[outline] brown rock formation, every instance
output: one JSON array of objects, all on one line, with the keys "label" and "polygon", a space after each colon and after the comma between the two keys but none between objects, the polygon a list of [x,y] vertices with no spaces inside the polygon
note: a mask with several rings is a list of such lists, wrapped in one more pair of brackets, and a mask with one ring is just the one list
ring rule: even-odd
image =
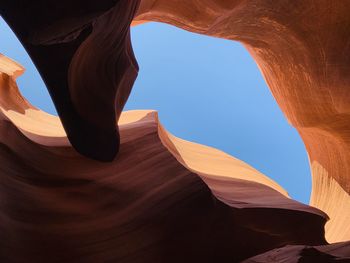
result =
[{"label": "brown rock formation", "polygon": [[[138,68],[131,49],[129,27],[139,5],[133,25],[148,21],[165,22],[194,32],[242,42],[251,53],[261,70],[274,96],[289,121],[299,132],[305,143],[309,155],[313,179],[311,204],[326,212],[331,217],[326,226],[326,239],[331,242],[350,240],[350,96],[348,72],[350,68],[350,1],[310,0],[235,0],[151,0],[53,1],[3,0],[0,4],[0,12],[17,34],[36,64],[47,85],[69,138],[69,143],[59,120],[31,106],[18,94],[15,79],[22,71],[21,67],[1,56],[1,113],[0,132],[2,169],[1,178],[0,230],[3,236],[0,257],[4,262],[47,262],[49,258],[62,262],[103,262],[113,260],[124,262],[176,262],[180,261],[233,262],[286,245],[300,244],[259,256],[257,262],[267,262],[272,254],[278,261],[303,262],[347,260],[348,243],[343,244],[344,254],[335,254],[328,250],[339,246],[309,247],[324,244],[322,227],[326,217],[321,211],[290,200],[283,189],[251,167],[216,150],[176,139],[159,126],[154,112],[136,112],[123,114],[119,123],[121,138],[116,124],[136,76]],[[103,164],[78,155],[70,144],[79,152],[98,160],[112,160],[120,148],[120,155],[110,163]]]},{"label": "brown rock formation", "polygon": [[138,66],[131,48],[129,27],[138,6],[140,0],[67,1],[53,1],[3,0],[0,5],[0,13],[16,33],[37,67],[46,84],[70,141],[77,151],[85,155],[98,160],[109,161],[113,159],[118,151],[119,143],[119,133],[115,124],[129,95],[138,71]]},{"label": "brown rock formation", "polygon": [[219,0],[192,1],[182,0],[177,1],[165,0],[142,0],[136,20],[158,21],[171,24],[193,32],[239,41],[246,47],[256,61],[280,107],[289,121],[299,132],[306,146],[309,156],[313,179],[313,187],[311,204],[327,212],[331,219],[326,227],[326,238],[332,242],[350,240],[350,80],[349,76],[350,66],[350,1],[309,0],[301,1],[264,1],[256,0],[252,1],[240,0],[233,1]]},{"label": "brown rock formation", "polygon": [[135,111],[123,113],[119,121],[121,140],[120,154],[112,163],[101,163],[81,156],[71,147],[64,135],[63,129],[58,118],[45,113],[31,106],[19,93],[14,79],[24,71],[19,65],[2,56],[0,60],[0,86],[1,90],[0,111],[0,158],[2,164],[0,174],[0,236],[0,262],[236,262],[287,244],[299,244],[316,245],[325,244],[323,228],[327,218],[324,212],[289,199],[287,193],[277,184],[248,165],[218,150],[181,140],[169,134],[158,122],[156,113],[151,111]]},{"label": "brown rock formation", "polygon": [[350,242],[343,242],[341,243],[336,243],[331,245],[311,247],[309,246],[287,246],[283,248],[276,249],[254,257],[247,260],[243,261],[243,263],[263,263],[272,262],[295,263],[350,263]]}]

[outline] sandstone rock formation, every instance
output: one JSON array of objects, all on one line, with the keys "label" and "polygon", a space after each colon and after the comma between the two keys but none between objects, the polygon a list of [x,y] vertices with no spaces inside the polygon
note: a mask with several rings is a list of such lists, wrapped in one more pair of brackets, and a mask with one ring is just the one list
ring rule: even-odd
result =
[{"label": "sandstone rock formation", "polygon": [[258,263],[273,262],[296,263],[328,263],[332,262],[337,263],[346,263],[350,262],[350,255],[349,242],[343,242],[341,243],[336,243],[331,245],[323,246],[312,247],[304,246],[288,246],[270,251],[260,255],[254,257],[247,260],[243,261],[243,263]]},{"label": "sandstone rock formation", "polygon": [[0,13],[16,33],[36,65],[46,84],[70,141],[78,152],[95,159],[109,161],[113,159],[118,151],[119,143],[119,134],[115,124],[129,95],[138,71],[138,66],[131,48],[130,37],[130,25],[138,6],[138,0],[64,1],[51,1],[3,0],[0,5]]},{"label": "sandstone rock formation", "polygon": [[[60,117],[54,117],[30,105],[18,92],[15,80],[23,71],[22,67],[4,56],[0,56],[0,156],[2,167],[0,174],[0,206],[0,262],[190,262],[290,262],[349,262],[350,244],[346,241],[350,239],[350,140],[350,96],[348,72],[350,68],[350,1],[234,0],[149,0],[53,1],[3,0],[0,4],[0,13],[14,30],[31,56],[47,85]],[[138,67],[131,48],[129,27],[147,21],[157,21],[171,24],[193,32],[242,42],[253,56],[273,94],[290,123],[299,131],[308,151],[313,178],[312,207],[293,201],[280,186],[248,165],[215,149],[184,141],[171,135],[160,124],[154,111],[121,112],[137,75]],[[327,242],[343,242],[327,246]]]},{"label": "sandstone rock formation", "polygon": [[164,22],[194,32],[241,42],[249,51],[258,65],[272,93],[288,120],[299,132],[306,146],[309,155],[313,181],[311,204],[328,213],[331,219],[326,227],[327,240],[331,242],[350,240],[350,82],[349,73],[350,69],[350,1],[311,0],[299,1],[286,0],[282,1],[238,0],[234,1],[220,0],[189,1],[185,0],[174,1],[162,0],[142,0],[136,20],[144,20]]},{"label": "sandstone rock formation", "polygon": [[101,163],[79,155],[70,145],[64,134],[59,118],[43,112],[29,104],[19,93],[15,80],[23,71],[22,67],[2,55],[0,61],[1,113],[0,130],[1,152],[0,193],[2,202],[0,208],[0,232],[2,237],[0,259],[3,262],[53,262],[179,262],[199,260],[203,262],[236,262],[274,248],[289,244],[326,245],[323,228],[328,217],[321,211],[289,199],[287,193],[277,184],[248,165],[218,150],[181,140],[168,133],[159,123],[156,112],[148,111],[133,111],[123,113],[119,121],[121,144],[119,155],[112,163]]}]

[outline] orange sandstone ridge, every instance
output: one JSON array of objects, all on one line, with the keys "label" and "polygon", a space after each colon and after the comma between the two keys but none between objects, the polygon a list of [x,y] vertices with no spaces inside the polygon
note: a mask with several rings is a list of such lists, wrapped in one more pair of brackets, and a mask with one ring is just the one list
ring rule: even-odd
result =
[{"label": "orange sandstone ridge", "polygon": [[323,227],[328,217],[319,210],[291,200],[285,190],[276,183],[247,164],[216,149],[182,140],[168,133],[161,125],[155,111],[132,111],[122,113],[119,122],[121,138],[121,149],[117,158],[111,163],[102,163],[83,157],[73,149],[66,137],[59,118],[48,114],[32,106],[19,92],[15,80],[23,71],[23,67],[2,55],[0,61],[1,114],[0,129],[0,156],[2,165],[0,191],[3,201],[0,206],[0,232],[2,236],[0,258],[1,262],[41,262],[49,260],[53,262],[160,262],[199,261],[206,262],[236,262],[284,245],[325,245]]},{"label": "orange sandstone ridge", "polygon": [[[0,232],[2,237],[0,255],[0,262],[240,262],[343,262],[349,262],[350,220],[350,152],[350,99],[349,81],[350,59],[350,1],[310,0],[301,1],[221,0],[190,1],[186,0],[149,0],[53,1],[3,0],[0,4],[0,13],[19,37],[45,81],[60,118],[52,116],[30,105],[18,92],[15,80],[23,71],[22,67],[4,56],[0,56],[0,103],[1,177]],[[248,165],[220,151],[176,138],[162,127],[153,111],[121,112],[137,75],[138,66],[132,51],[129,26],[141,24],[148,21],[164,22],[194,32],[241,42],[255,59],[272,93],[288,120],[300,133],[309,154],[313,185],[310,207],[293,201],[280,186]],[[95,160],[111,161],[103,164]]]},{"label": "orange sandstone ridge", "polygon": [[290,123],[297,129],[305,144],[309,155],[313,184],[311,204],[328,213],[331,219],[326,226],[326,236],[328,241],[333,242],[350,240],[350,89],[349,70],[350,72],[350,15],[350,1],[331,1],[327,0],[311,1],[247,1],[243,0],[229,1],[216,1],[210,0],[194,1],[142,0],[136,21],[144,20],[168,23],[189,31],[241,42],[252,55],[259,67],[273,95]]}]

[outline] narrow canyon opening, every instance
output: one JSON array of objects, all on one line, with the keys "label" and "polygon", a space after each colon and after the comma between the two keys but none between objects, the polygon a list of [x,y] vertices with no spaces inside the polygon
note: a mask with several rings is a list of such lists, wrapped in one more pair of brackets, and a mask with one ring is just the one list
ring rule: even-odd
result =
[{"label": "narrow canyon opening", "polygon": [[[134,50],[140,66],[140,73],[125,109],[154,109],[158,111],[161,121],[170,132],[181,138],[218,148],[246,162],[276,181],[288,191],[291,197],[304,203],[308,203],[311,190],[311,179],[307,156],[304,145],[295,129],[289,125],[271,94],[254,61],[240,43],[190,33],[171,26],[158,23],[149,23],[132,28],[132,38]],[[56,111],[45,85],[25,50],[7,24],[0,17],[0,52],[22,64],[26,69],[26,73],[17,80],[23,95],[35,106],[49,113],[57,115]]]},{"label": "narrow canyon opening", "polygon": [[132,40],[134,51],[140,67],[140,72],[126,106],[125,110],[136,109],[154,109],[159,112],[160,120],[170,132],[181,138],[214,147],[224,151],[246,162],[273,179],[283,186],[289,193],[292,198],[308,204],[311,190],[311,177],[307,154],[303,143],[298,133],[287,121],[268,88],[260,72],[253,59],[247,51],[240,43],[191,33],[169,25],[153,22],[140,25],[132,28]]}]

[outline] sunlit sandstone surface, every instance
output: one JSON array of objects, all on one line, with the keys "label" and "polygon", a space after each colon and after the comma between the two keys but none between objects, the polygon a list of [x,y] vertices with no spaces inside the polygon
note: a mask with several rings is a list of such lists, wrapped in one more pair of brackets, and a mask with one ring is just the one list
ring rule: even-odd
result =
[{"label": "sunlit sandstone surface", "polygon": [[[350,1],[309,0],[301,1],[226,1],[148,0],[92,1],[88,5],[82,1],[36,3],[20,0],[21,8],[13,1],[3,1],[0,5],[0,12],[15,32],[31,56],[47,85],[60,117],[54,117],[30,105],[18,91],[16,80],[23,72],[23,68],[5,56],[0,56],[0,152],[1,165],[0,178],[0,204],[1,262],[241,262],[349,262],[350,252],[350,185],[349,181],[350,141],[350,97],[348,73],[350,68]],[[218,150],[179,139],[168,133],[160,123],[154,111],[121,112],[137,75],[138,66],[132,51],[129,28],[148,21],[165,22],[193,32],[242,42],[253,56],[274,96],[289,122],[299,131],[309,154],[313,183],[310,207],[290,199],[284,189],[267,177],[245,163]]]}]

